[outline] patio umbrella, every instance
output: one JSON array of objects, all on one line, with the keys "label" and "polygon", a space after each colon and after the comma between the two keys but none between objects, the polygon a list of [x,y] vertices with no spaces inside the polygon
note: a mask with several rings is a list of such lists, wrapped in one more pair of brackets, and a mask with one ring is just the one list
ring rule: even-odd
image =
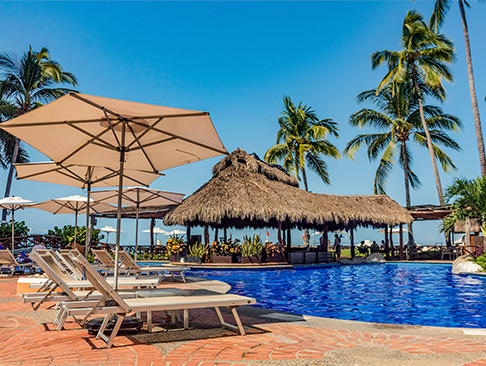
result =
[{"label": "patio umbrella", "polygon": [[[31,205],[31,207],[37,208],[54,214],[75,214],[75,221],[74,242],[77,243],[77,216],[82,213],[87,213],[88,207],[96,213],[113,210],[114,206],[104,203],[94,203],[94,201],[84,196],[76,195],[66,197],[53,199]],[[88,231],[86,233],[86,238],[88,238]],[[85,230],[88,230],[87,226]]]},{"label": "patio umbrella", "polygon": [[[107,240],[106,240],[108,244],[109,233],[113,232],[117,232],[117,229],[114,228],[110,226],[106,226],[102,228],[101,227],[100,231],[103,231],[107,233]],[[121,233],[125,233],[125,231],[120,231]]]},{"label": "patio umbrella", "polygon": [[34,202],[32,201],[23,199],[20,197],[11,196],[13,197],[7,197],[0,200],[0,209],[6,209],[11,210],[12,214],[11,225],[12,236],[12,240],[11,245],[12,255],[16,255],[14,253],[14,215],[15,211],[19,209],[23,209],[29,207]]},{"label": "patio umbrella", "polygon": [[[153,230],[153,232],[156,236],[156,241],[157,239],[157,235],[160,234],[168,234],[168,232],[164,230],[157,227],[156,226]],[[144,230],[141,232],[145,232],[150,233],[151,231],[149,228],[148,230]]]},{"label": "patio umbrella", "polygon": [[[52,183],[71,186],[87,189],[87,197],[90,197],[91,187],[108,187],[117,186],[119,182],[119,171],[115,169],[93,166],[79,166],[70,164],[60,165],[53,162],[41,162],[37,163],[24,163],[14,164],[17,174],[17,179],[24,179]],[[124,170],[124,181],[126,185],[142,185],[147,186],[163,174],[134,170]],[[88,232],[90,232],[90,201],[88,201],[86,209],[86,227]],[[91,235],[86,236],[85,252],[87,256],[91,242]]]},{"label": "patio umbrella", "polygon": [[[399,228],[395,228],[391,230],[391,233],[394,234],[398,234],[400,233],[400,229]],[[405,228],[402,228],[403,233],[404,232],[408,232],[409,231]],[[377,232],[381,233],[385,233],[385,230],[380,230]],[[390,230],[388,230],[388,233],[390,233]]]},{"label": "patio umbrella", "polygon": [[186,231],[183,231],[181,230],[176,229],[166,234],[167,235],[185,235],[186,233]]},{"label": "patio umbrella", "polygon": [[[212,123],[208,112],[204,112],[131,102],[70,92],[54,101],[8,121],[1,123],[0,127],[38,150],[60,165],[69,164],[108,167],[119,171],[119,191],[115,261],[118,262],[119,256],[122,199],[121,190],[123,186],[124,169],[141,170],[155,172],[228,153],[224,147]],[[116,265],[114,274],[115,290],[118,285],[118,268]]]},{"label": "patio umbrella", "polygon": [[[129,187],[125,188],[121,191],[122,199],[122,205],[127,206],[132,206],[136,208],[136,223],[135,252],[138,253],[138,234],[139,212],[140,207],[155,206],[160,207],[178,205],[183,201],[184,194],[168,192],[137,186],[139,187]],[[98,202],[103,202],[116,204],[118,201],[119,193],[117,189],[113,190],[107,190],[92,192],[92,197]]]}]

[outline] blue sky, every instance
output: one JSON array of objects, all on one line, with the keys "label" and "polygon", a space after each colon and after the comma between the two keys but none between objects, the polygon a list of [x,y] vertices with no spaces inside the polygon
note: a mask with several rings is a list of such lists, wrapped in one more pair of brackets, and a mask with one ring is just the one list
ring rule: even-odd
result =
[{"label": "blue sky", "polygon": [[[283,95],[288,95],[296,102],[302,101],[315,109],[319,118],[332,118],[340,124],[340,139],[332,140],[341,150],[355,134],[372,131],[351,128],[348,124],[349,116],[361,108],[353,98],[362,91],[375,88],[385,73],[385,68],[371,71],[369,59],[371,52],[382,49],[398,50],[401,24],[408,9],[418,9],[427,20],[433,8],[433,1],[376,1],[256,2],[0,2],[1,23],[4,30],[0,51],[21,54],[31,45],[34,51],[47,46],[53,58],[79,79],[78,90],[83,93],[168,106],[210,111],[213,122],[228,152],[239,147],[262,156],[274,144]],[[445,111],[461,118],[465,127],[463,132],[454,136],[463,148],[461,153],[449,152],[459,169],[457,174],[440,173],[444,188],[457,176],[473,177],[480,173],[468,85],[462,29],[457,5],[454,1],[443,29],[455,43],[459,59],[452,66],[456,82],[446,85],[448,97],[442,106]],[[332,185],[326,186],[312,173],[309,178],[309,187],[314,192],[334,194],[373,194],[373,176],[378,163],[368,162],[364,149],[353,162],[345,158],[328,162]],[[486,68],[481,68],[486,58],[486,29],[483,24],[486,13],[486,4],[472,2],[473,10],[467,10],[480,112],[486,120]],[[165,171],[166,176],[153,183],[154,188],[191,194],[211,177],[211,168],[220,158],[212,159]],[[412,204],[438,203],[428,151],[422,148],[414,148],[414,168],[424,184],[420,190],[412,192]],[[29,181],[14,181],[12,194],[36,201],[82,193],[80,189]],[[41,233],[55,225],[72,224],[75,218],[68,215],[55,216],[35,209],[19,212],[15,218],[25,220],[34,233]],[[444,240],[437,232],[437,222],[415,224],[415,239],[420,243],[431,243]],[[390,178],[387,191],[390,197],[404,205],[403,174],[397,167]],[[382,234],[359,228],[355,239],[382,240]],[[127,232],[122,239],[123,244],[133,243],[134,223],[127,220],[121,226]],[[30,148],[31,161],[46,161],[46,157]],[[104,219],[96,226],[114,225],[115,221]],[[148,234],[140,233],[141,243],[148,242]],[[6,172],[0,170],[0,182],[6,182]],[[294,232],[294,242],[301,238],[301,233]],[[148,228],[147,221],[141,223],[141,230]]]}]

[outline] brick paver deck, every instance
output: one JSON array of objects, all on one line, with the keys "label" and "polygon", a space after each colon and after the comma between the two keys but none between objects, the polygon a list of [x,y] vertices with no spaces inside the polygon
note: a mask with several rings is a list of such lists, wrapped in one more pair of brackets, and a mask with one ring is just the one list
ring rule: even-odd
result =
[{"label": "brick paver deck", "polygon": [[[127,365],[148,366],[152,365],[177,366],[240,366],[262,365],[261,360],[319,360],[328,352],[356,347],[373,348],[383,348],[400,351],[410,354],[433,354],[486,352],[486,342],[468,339],[458,339],[443,337],[426,337],[381,333],[370,333],[359,331],[337,330],[291,323],[258,324],[256,328],[249,328],[249,335],[240,336],[230,332],[221,337],[187,341],[164,356],[154,345],[141,342],[127,336],[118,336],[112,349],[103,349],[104,343],[95,339],[73,321],[67,321],[65,330],[57,332],[51,324],[39,324],[36,320],[13,313],[15,311],[32,311],[30,305],[23,304],[15,292],[15,282],[0,279],[0,297],[9,298],[9,302],[0,303],[0,365]],[[210,323],[217,327],[217,317],[207,310],[191,311],[191,323]],[[482,358],[464,365],[471,366],[486,366],[486,358]],[[39,311],[44,311],[51,304],[47,304]],[[243,318],[244,323],[249,324],[249,319]]]}]

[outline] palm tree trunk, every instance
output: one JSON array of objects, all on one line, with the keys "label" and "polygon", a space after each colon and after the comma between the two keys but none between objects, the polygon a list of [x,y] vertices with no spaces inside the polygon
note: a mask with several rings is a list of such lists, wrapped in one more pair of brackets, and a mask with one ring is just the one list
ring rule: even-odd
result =
[{"label": "palm tree trunk", "polygon": [[437,167],[437,163],[432,144],[431,137],[425,118],[423,107],[422,96],[420,88],[418,84],[416,73],[415,65],[416,64],[412,63],[412,72],[413,80],[416,90],[417,90],[419,106],[420,114],[424,131],[426,135],[427,144],[429,151],[436,183],[437,193],[438,191],[439,201],[440,205],[444,205],[444,201],[438,168]]},{"label": "palm tree trunk", "polygon": [[468,29],[464,7],[463,0],[458,0],[461,16],[462,23],[465,42],[466,57],[468,74],[469,86],[474,119],[475,129],[477,140],[478,150],[480,163],[481,173],[482,177],[486,176],[486,161],[483,137],[481,124],[477,100],[475,88],[470,43],[469,38]]},{"label": "palm tree trunk", "polygon": [[[12,183],[13,178],[14,164],[17,160],[19,150],[20,140],[21,139],[15,138],[15,144],[11,162],[7,179],[6,188],[4,197],[9,197],[11,189]],[[2,212],[2,221],[6,221],[7,214],[7,210],[4,209]]]},{"label": "palm tree trunk", "polygon": [[[309,237],[310,239],[309,231],[310,230],[306,229],[304,231],[304,246],[308,248],[309,246]],[[305,190],[308,192],[308,186],[306,174],[304,166],[302,169],[302,175],[304,183]]]},{"label": "palm tree trunk", "polygon": [[[402,143],[401,149],[402,147],[402,153],[404,161],[404,173],[406,200],[406,206],[408,209],[411,205],[410,193],[409,176],[409,166],[408,155],[406,149],[406,143],[404,140]],[[411,223],[407,225],[409,242],[411,244],[413,244],[413,230],[412,225]]]}]

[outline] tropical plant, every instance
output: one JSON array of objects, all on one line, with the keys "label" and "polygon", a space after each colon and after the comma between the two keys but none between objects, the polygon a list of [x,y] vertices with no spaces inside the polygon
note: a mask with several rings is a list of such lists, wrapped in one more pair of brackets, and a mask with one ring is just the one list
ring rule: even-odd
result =
[{"label": "tropical plant", "polygon": [[[464,36],[469,86],[473,113],[478,149],[480,163],[481,175],[486,177],[486,160],[483,136],[482,132],[480,116],[478,106],[474,78],[471,51],[468,28],[464,6],[470,7],[469,3],[464,0],[458,0],[459,9],[460,11]],[[452,3],[452,0],[436,0],[435,3],[433,12],[428,25],[437,32],[439,28],[443,23]]]},{"label": "tropical plant", "polygon": [[393,51],[385,50],[374,52],[371,56],[371,65],[373,70],[385,62],[388,67],[388,72],[378,86],[377,93],[392,81],[399,82],[411,81],[418,99],[420,115],[433,168],[440,205],[444,204],[441,183],[436,160],[437,152],[434,148],[433,143],[427,124],[423,107],[424,92],[420,85],[425,85],[435,96],[441,99],[445,99],[445,90],[441,80],[452,82],[453,77],[447,64],[455,60],[455,54],[452,42],[442,33],[434,31],[428,27],[420,14],[413,10],[408,12],[404,19],[400,41],[402,47],[402,51]]},{"label": "tropical plant", "polygon": [[300,102],[297,108],[288,96],[284,96],[284,109],[278,119],[278,123],[280,127],[279,131],[277,132],[276,145],[267,150],[265,156],[265,160],[270,163],[279,163],[283,162],[283,166],[287,172],[295,174],[296,178],[300,180],[301,176],[304,183],[305,190],[308,191],[308,185],[306,171],[306,167],[315,172],[322,180],[326,184],[330,184],[330,180],[326,163],[321,156],[328,156],[336,159],[340,157],[340,153],[336,147],[326,139],[329,135],[339,137],[338,133],[339,129],[337,123],[331,119],[325,119],[319,120],[315,112],[310,106],[304,105]]},{"label": "tropical plant", "polygon": [[241,250],[242,256],[259,256],[261,255],[264,248],[264,244],[258,235],[255,234],[253,237],[245,235],[242,242]]},{"label": "tropical plant", "polygon": [[276,243],[266,242],[264,246],[265,252],[267,256],[283,256],[285,251],[285,245],[282,241],[282,243]]},{"label": "tropical plant", "polygon": [[473,180],[456,178],[453,182],[447,189],[444,197],[447,203],[451,203],[451,212],[448,216],[444,218],[440,228],[441,232],[449,233],[456,222],[477,219],[481,227],[484,236],[486,233],[486,177],[479,177]]},{"label": "tropical plant", "polygon": [[[365,108],[351,115],[349,122],[351,126],[362,128],[371,127],[381,131],[377,133],[359,134],[347,143],[343,153],[353,159],[358,150],[365,144],[368,148],[367,153],[370,161],[380,160],[375,174],[374,189],[374,194],[386,194],[386,185],[393,168],[397,164],[403,169],[407,207],[411,206],[410,193],[410,186],[416,190],[421,184],[419,178],[412,170],[413,159],[409,144],[414,142],[423,147],[427,147],[425,133],[422,125],[419,107],[417,98],[413,91],[411,83],[401,83],[393,82],[380,90],[372,89],[359,94],[356,99],[360,103],[373,103],[378,109]],[[459,118],[445,113],[440,107],[424,105],[423,110],[432,140],[436,156],[446,172],[457,169],[449,156],[440,149],[440,145],[456,150],[460,150],[460,146],[443,131],[450,130],[455,132],[461,130],[462,124]]]},{"label": "tropical plant", "polygon": [[231,237],[225,242],[223,238],[220,238],[220,241],[215,241],[212,243],[211,250],[212,254],[216,255],[217,256],[231,256],[229,255],[239,254],[241,251],[240,240],[238,239],[237,238],[234,242]]},{"label": "tropical plant", "polygon": [[[17,56],[6,53],[0,53],[0,76],[2,80],[0,93],[9,103],[15,107],[15,111],[11,117],[16,117],[55,99],[58,98],[73,90],[60,87],[58,85],[67,83],[75,86],[77,82],[73,74],[63,71],[60,64],[50,58],[49,52],[47,48],[42,48],[39,52],[35,52],[30,49],[19,58]],[[24,161],[18,159],[20,148],[20,140],[13,136],[8,138],[13,142],[8,146],[11,157],[5,193],[5,197],[9,196],[12,182],[13,172],[13,163]],[[5,221],[6,213],[4,209],[2,217]]]},{"label": "tropical plant", "polygon": [[[14,236],[27,236],[30,229],[29,229],[25,223],[25,221],[15,221],[14,224]],[[0,225],[0,238],[9,238],[12,236],[12,232],[11,223],[4,223]]]},{"label": "tropical plant", "polygon": [[[70,246],[74,240],[74,232],[75,227],[72,225],[65,225],[60,229],[57,225],[52,229],[48,229],[47,235],[57,236],[62,238],[61,245],[64,247]],[[77,243],[83,246],[86,244],[86,226],[79,227],[78,225],[76,239]],[[105,238],[99,229],[93,229],[92,239],[91,243],[98,242]]]},{"label": "tropical plant", "polygon": [[208,244],[204,245],[202,243],[198,242],[196,242],[196,243],[189,247],[188,254],[188,256],[197,257],[201,258],[205,255],[208,250],[209,246]]},{"label": "tropical plant", "polygon": [[175,235],[171,235],[168,239],[166,244],[167,250],[168,255],[176,255],[181,253],[184,251],[185,247],[182,237],[183,236]]}]

